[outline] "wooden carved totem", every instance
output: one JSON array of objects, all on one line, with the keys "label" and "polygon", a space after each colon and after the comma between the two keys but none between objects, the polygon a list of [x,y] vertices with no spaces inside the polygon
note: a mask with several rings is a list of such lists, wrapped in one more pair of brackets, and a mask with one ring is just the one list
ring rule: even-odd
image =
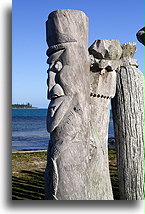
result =
[{"label": "wooden carved totem", "polygon": [[[105,200],[113,199],[112,191],[109,173],[108,162],[107,136],[105,136],[107,142],[101,142],[105,140],[98,135],[98,131],[93,130],[97,124],[97,120],[91,121],[96,107],[93,103],[98,98],[91,95],[92,91],[91,92],[92,71],[89,70],[92,65],[91,58],[88,53],[88,19],[83,12],[74,10],[57,10],[50,14],[46,23],[47,35],[47,41],[49,48],[47,51],[49,68],[48,71],[48,97],[51,101],[48,108],[47,124],[47,128],[50,133],[50,140],[48,150],[48,158],[45,176],[46,184],[46,199],[53,200]],[[109,109],[107,112],[107,124],[104,128],[106,134],[109,118]],[[103,124],[100,123],[101,127],[96,126],[96,130],[99,128],[101,130]],[[110,100],[106,98],[108,104]]]},{"label": "wooden carved totem", "polygon": [[49,64],[47,86],[48,84],[48,98],[50,102],[48,109],[47,122],[47,129],[50,134],[50,139],[48,147],[47,164],[45,172],[45,191],[47,200],[113,200],[112,188],[110,179],[108,157],[108,130],[110,111],[110,99],[114,97],[116,92],[116,73],[120,68],[123,49],[118,40],[96,40],[91,46],[88,53],[88,18],[82,11],[72,10],[57,10],[50,14],[46,23],[46,33],[48,48],[47,53],[48,59],[47,63]]}]

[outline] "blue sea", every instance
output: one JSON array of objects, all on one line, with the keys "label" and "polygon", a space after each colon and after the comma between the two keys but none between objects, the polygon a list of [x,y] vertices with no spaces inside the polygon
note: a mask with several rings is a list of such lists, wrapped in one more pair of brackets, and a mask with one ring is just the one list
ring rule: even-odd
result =
[{"label": "blue sea", "polygon": [[[12,109],[12,149],[13,151],[17,150],[46,150],[48,146],[49,138],[50,136],[46,129],[46,121],[47,109]],[[110,116],[109,131],[109,138],[114,137],[113,125],[112,118],[112,111]]]}]

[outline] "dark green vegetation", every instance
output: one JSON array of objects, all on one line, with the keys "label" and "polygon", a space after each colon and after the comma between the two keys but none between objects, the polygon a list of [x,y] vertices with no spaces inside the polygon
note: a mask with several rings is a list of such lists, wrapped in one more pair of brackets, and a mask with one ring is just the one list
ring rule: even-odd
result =
[{"label": "dark green vegetation", "polygon": [[[12,199],[15,200],[44,200],[44,172],[46,164],[46,160],[47,152],[45,151],[39,152],[41,151],[37,152],[22,152],[13,153],[12,156]],[[116,162],[115,150],[113,149],[109,149],[109,161],[111,180],[112,183],[114,196],[115,200],[119,200],[117,171]]]},{"label": "dark green vegetation", "polygon": [[37,108],[35,107],[31,107],[33,106],[29,103],[25,104],[12,104],[12,108]]}]

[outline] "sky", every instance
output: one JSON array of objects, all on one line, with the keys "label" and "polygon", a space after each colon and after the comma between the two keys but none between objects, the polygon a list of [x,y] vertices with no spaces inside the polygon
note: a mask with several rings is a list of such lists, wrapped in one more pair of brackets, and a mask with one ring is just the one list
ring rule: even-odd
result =
[{"label": "sky", "polygon": [[48,66],[46,62],[47,58],[46,53],[47,48],[45,23],[49,14],[53,11],[59,9],[70,9],[81,10],[89,17],[89,42],[88,47],[97,39],[119,39],[121,44],[128,42],[137,42],[137,52],[134,58],[138,59],[139,68],[143,73],[143,62],[144,48],[142,44],[137,41],[136,36],[137,31],[143,27],[144,21],[144,13],[143,0],[123,0],[119,1],[113,0],[99,0],[101,1],[93,0],[47,0],[13,0],[12,3],[12,103],[14,104],[18,103],[20,104],[28,102],[34,106],[41,108],[47,108],[49,103],[47,99],[47,87],[46,83]]}]

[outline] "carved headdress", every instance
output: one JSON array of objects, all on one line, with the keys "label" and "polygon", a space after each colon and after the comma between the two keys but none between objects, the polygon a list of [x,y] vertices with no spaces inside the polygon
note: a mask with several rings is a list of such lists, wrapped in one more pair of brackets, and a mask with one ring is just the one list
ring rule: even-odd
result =
[{"label": "carved headdress", "polygon": [[[86,15],[81,11],[75,10],[71,10],[67,9],[67,10],[58,10],[53,12],[49,14],[48,19],[46,22],[46,37],[47,43],[49,47],[48,52],[47,50],[47,55],[50,55],[54,48],[57,49],[63,49],[63,43],[77,42],[80,46],[88,45],[88,36],[86,33],[86,28],[88,28],[88,19]],[[86,20],[85,22],[83,21]]]}]

